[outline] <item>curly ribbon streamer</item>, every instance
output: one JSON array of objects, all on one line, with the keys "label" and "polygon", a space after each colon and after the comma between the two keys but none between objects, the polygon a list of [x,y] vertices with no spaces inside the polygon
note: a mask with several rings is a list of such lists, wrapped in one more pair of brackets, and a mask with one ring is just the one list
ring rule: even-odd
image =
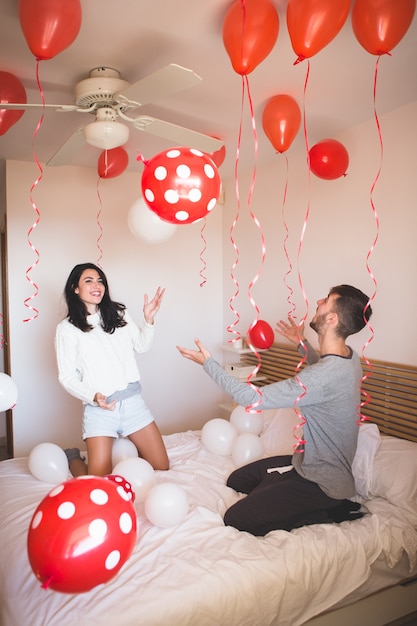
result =
[{"label": "curly ribbon streamer", "polygon": [[379,219],[373,198],[375,189],[381,173],[383,161],[384,150],[382,133],[376,106],[377,83],[379,64],[381,58],[381,54],[376,61],[374,77],[373,92],[374,115],[378,134],[380,149],[380,160],[378,169],[370,190],[370,203],[375,222],[376,230],[376,234],[366,257],[366,269],[374,285],[374,290],[367,304],[364,309],[364,321],[371,333],[369,338],[365,343],[362,349],[362,357],[370,370],[361,378],[361,393],[365,400],[360,403],[358,409],[359,418],[358,422],[361,423],[369,419],[362,413],[362,409],[371,402],[371,397],[362,387],[363,382],[372,375],[372,366],[365,354],[366,349],[374,339],[374,330],[370,323],[365,319],[366,312],[376,297],[377,287],[377,282],[370,266],[370,260],[379,239]]},{"label": "curly ribbon streamer", "polygon": [[[0,334],[0,349],[1,351],[4,347],[5,342],[5,338],[3,334]],[[0,325],[3,326],[3,315],[4,314],[0,313]]]},{"label": "curly ribbon streamer", "polygon": [[231,324],[227,326],[227,332],[231,333],[235,335],[234,339],[230,340],[229,343],[240,340],[240,332],[234,328],[239,324],[240,316],[233,303],[239,294],[240,288],[238,281],[235,276],[235,270],[239,262],[239,249],[233,236],[233,233],[237,225],[240,216],[241,208],[240,192],[238,179],[239,161],[242,134],[243,120],[243,112],[245,96],[245,84],[242,76],[241,108],[240,121],[235,163],[235,188],[237,203],[237,210],[230,229],[230,239],[236,254],[231,270],[231,277],[235,285],[236,289],[229,301],[229,306],[235,317],[235,321]]},{"label": "curly ribbon streamer", "polygon": [[205,261],[204,254],[207,248],[207,243],[205,238],[204,233],[206,226],[206,218],[203,219],[203,224],[200,231],[200,236],[202,240],[203,245],[202,249],[200,253],[200,259],[202,263],[202,266],[200,270],[200,276],[201,278],[200,287],[202,287],[206,284],[207,280],[205,273],[207,266],[207,262]]},{"label": "curly ribbon streamer", "polygon": [[[100,219],[102,214],[102,200],[99,188],[101,177],[99,176],[97,183],[97,194],[99,202],[99,208],[96,219],[99,230],[99,235],[97,239],[97,247],[99,254],[96,265],[102,269],[101,262],[103,255],[103,251],[100,243],[103,235],[103,230]],[[105,158],[107,160],[107,150]],[[106,164],[106,171],[107,169],[107,162]]]},{"label": "curly ribbon streamer", "polygon": [[38,309],[31,305],[30,303],[39,293],[38,285],[30,278],[30,274],[39,263],[40,255],[38,250],[33,244],[31,240],[31,236],[34,230],[38,225],[40,221],[40,212],[36,204],[33,199],[33,192],[35,188],[39,183],[43,176],[43,170],[36,153],[35,148],[35,139],[43,123],[45,108],[45,100],[44,95],[39,78],[39,58],[36,61],[36,79],[42,103],[42,113],[34,132],[32,140],[32,150],[33,156],[40,173],[30,188],[29,197],[32,207],[36,215],[36,219],[29,229],[27,235],[27,242],[29,246],[35,254],[36,258],[32,265],[27,269],[25,274],[27,280],[32,286],[34,290],[33,294],[24,300],[24,306],[32,311],[33,316],[22,320],[25,323],[32,321],[38,317],[39,313]]},{"label": "curly ribbon streamer", "polygon": [[282,221],[285,233],[283,244],[284,253],[288,264],[288,269],[284,275],[284,283],[288,291],[287,302],[289,307],[288,316],[289,317],[293,318],[296,307],[292,299],[294,291],[288,283],[288,279],[292,272],[293,268],[287,248],[287,244],[289,236],[289,230],[286,222],[285,211],[288,187],[288,172],[289,168],[287,155],[285,155],[286,171],[286,177],[283,195],[281,214],[282,216]]},{"label": "curly ribbon streamer", "polygon": [[[297,364],[295,377],[302,390],[300,394],[296,399],[294,403],[294,409],[301,422],[294,428],[294,435],[297,441],[294,447],[294,452],[302,452],[305,444],[305,440],[298,437],[296,433],[298,429],[302,428],[306,421],[304,417],[297,406],[306,393],[307,389],[299,378],[298,373],[303,365],[306,361],[307,353],[307,348],[303,341],[298,337],[304,353],[301,361]],[[298,326],[300,327],[304,324],[308,314],[309,305],[301,275],[300,268],[300,262],[305,233],[310,215],[310,192],[309,190],[307,207],[301,234],[298,248],[297,257],[298,277],[299,283],[304,299],[306,307],[306,311]],[[310,191],[311,183],[311,172],[308,136],[306,120],[306,114],[305,103],[310,71],[310,62],[308,59],[303,97],[303,128],[308,168],[308,188]]]},{"label": "curly ribbon streamer", "polygon": [[[256,177],[256,164],[258,156],[258,139],[252,98],[251,97],[249,81],[246,75],[242,78],[247,89],[248,98],[254,141],[255,164],[254,164],[247,202],[249,209],[249,213],[252,220],[258,229],[261,237],[261,263],[258,271],[248,286],[248,298],[255,311],[255,318],[252,322],[248,330],[248,335],[251,329],[255,326],[259,319],[259,308],[252,294],[252,289],[258,281],[261,275],[265,263],[266,253],[265,238],[259,220],[250,207],[252,200]],[[258,408],[262,401],[262,390],[251,382],[257,374],[261,365],[261,358],[259,353],[251,344],[250,349],[256,355],[258,362],[254,369],[249,375],[246,382],[256,391],[259,397],[258,401],[245,408],[249,412],[260,412]]]}]

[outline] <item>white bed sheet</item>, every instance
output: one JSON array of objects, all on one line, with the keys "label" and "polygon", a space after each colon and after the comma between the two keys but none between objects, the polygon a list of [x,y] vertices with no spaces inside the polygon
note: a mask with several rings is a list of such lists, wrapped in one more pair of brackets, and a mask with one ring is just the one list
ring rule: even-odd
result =
[{"label": "white bed sheet", "polygon": [[225,478],[234,468],[231,458],[211,454],[202,446],[199,431],[190,431],[164,437],[172,466],[168,472],[157,472],[157,482],[173,482],[186,488],[190,503],[189,513],[177,527],[161,529],[152,525],[145,517],[142,504],[137,503],[138,537],[133,554],[113,580],[86,593],[73,595],[42,589],[29,565],[26,548],[27,532],[33,512],[52,486],[37,480],[29,472],[26,458],[0,462],[0,588],[1,626],[73,626],[113,624],[117,626],[269,626],[296,626],[338,603],[366,582],[370,575],[372,563],[379,557],[385,559],[388,571],[407,553],[411,572],[416,567],[417,515],[414,520],[381,498],[375,498],[368,505],[371,514],[353,522],[305,527],[290,532],[275,531],[260,539],[223,525],[222,517],[227,507],[237,499],[237,494],[225,486]]}]

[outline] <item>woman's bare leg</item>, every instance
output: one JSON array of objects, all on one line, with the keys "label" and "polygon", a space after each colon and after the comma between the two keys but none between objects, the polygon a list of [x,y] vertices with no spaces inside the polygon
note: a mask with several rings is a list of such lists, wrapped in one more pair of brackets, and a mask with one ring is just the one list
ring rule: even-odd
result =
[{"label": "woman's bare leg", "polygon": [[91,437],[86,439],[88,458],[88,475],[104,476],[112,473],[112,451],[114,439],[113,437],[98,436],[99,437]]},{"label": "woman's bare leg", "polygon": [[140,456],[150,463],[155,470],[169,470],[169,461],[164,442],[157,426],[155,422],[153,422],[128,436],[129,439],[135,444]]},{"label": "woman's bare leg", "polygon": [[88,458],[88,465],[81,459],[73,459],[70,463],[70,471],[74,477],[86,475],[104,476],[112,473],[112,449],[114,439],[111,437],[98,436],[100,437],[91,437],[86,439]]}]

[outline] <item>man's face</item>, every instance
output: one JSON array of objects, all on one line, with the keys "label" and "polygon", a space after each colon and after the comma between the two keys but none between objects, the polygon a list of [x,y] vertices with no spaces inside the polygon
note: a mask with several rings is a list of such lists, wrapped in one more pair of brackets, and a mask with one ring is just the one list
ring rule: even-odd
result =
[{"label": "man's face", "polygon": [[317,307],[316,312],[310,323],[310,327],[315,330],[319,335],[325,325],[328,314],[335,312],[334,305],[334,301],[338,298],[338,294],[330,294],[325,298],[323,298],[317,301]]}]

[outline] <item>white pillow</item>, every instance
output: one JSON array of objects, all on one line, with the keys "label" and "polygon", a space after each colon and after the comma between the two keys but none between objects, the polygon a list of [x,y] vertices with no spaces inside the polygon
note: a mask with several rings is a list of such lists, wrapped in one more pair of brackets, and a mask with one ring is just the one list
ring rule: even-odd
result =
[{"label": "white pillow", "polygon": [[377,425],[370,423],[361,423],[359,429],[356,453],[352,465],[352,472],[354,479],[357,494],[368,500],[373,473],[374,463],[375,456],[379,447],[381,437]]},{"label": "white pillow", "polygon": [[297,438],[302,438],[302,428],[298,429],[294,432],[294,428],[301,422],[301,418],[297,415],[293,407],[288,408],[283,408],[267,410],[263,411],[265,422],[263,431],[260,436],[262,442],[264,447],[265,456],[292,455],[294,451],[294,446],[297,442]]},{"label": "white pillow", "polygon": [[417,513],[417,443],[412,442],[389,436],[381,436],[380,446],[374,460],[373,473],[370,489],[370,495],[384,498],[395,505],[412,510]]}]

